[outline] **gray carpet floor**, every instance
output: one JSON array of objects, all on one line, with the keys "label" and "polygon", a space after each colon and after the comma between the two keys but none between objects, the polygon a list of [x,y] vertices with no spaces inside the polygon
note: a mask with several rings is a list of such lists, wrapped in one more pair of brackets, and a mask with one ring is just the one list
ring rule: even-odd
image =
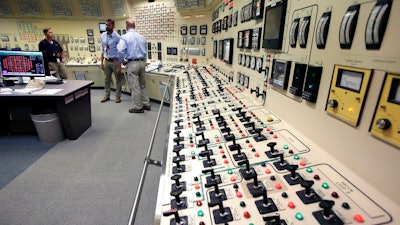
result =
[{"label": "gray carpet floor", "polygon": [[[160,104],[155,102],[151,102],[152,110],[141,114],[131,114],[127,112],[130,107],[130,96],[123,94],[121,103],[117,104],[113,101],[99,103],[103,96],[103,90],[92,90],[92,126],[77,140],[65,140],[56,144],[42,144],[36,135],[20,135],[0,136],[0,225],[48,224],[55,225],[61,224],[66,225],[123,225],[128,223],[131,210],[153,130]],[[147,174],[135,224],[140,225],[148,225],[153,224],[154,212],[161,168],[150,164]],[[161,160],[163,156],[169,116],[169,107],[164,105],[163,107],[151,158]]]}]

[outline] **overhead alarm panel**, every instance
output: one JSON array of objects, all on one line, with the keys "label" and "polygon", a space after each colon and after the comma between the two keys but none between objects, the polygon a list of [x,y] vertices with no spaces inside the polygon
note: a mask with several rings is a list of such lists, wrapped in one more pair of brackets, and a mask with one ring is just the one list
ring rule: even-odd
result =
[{"label": "overhead alarm panel", "polygon": [[307,16],[309,17],[304,17],[300,24],[298,35],[299,44],[301,48],[306,48],[308,38],[310,23],[311,16]]},{"label": "overhead alarm panel", "polygon": [[358,17],[359,13],[360,5],[353,5],[348,8],[348,9],[343,17],[340,27],[339,32],[339,42],[342,49],[350,49],[352,44],[353,39],[357,24]]},{"label": "overhead alarm panel", "polygon": [[400,87],[400,74],[387,74],[381,91],[378,103],[375,110],[374,117],[370,126],[370,133],[374,136],[394,145],[399,148],[400,148]]},{"label": "overhead alarm panel", "polygon": [[387,23],[389,16],[392,3],[392,0],[378,0],[376,4],[372,10],[369,16],[365,32],[365,43],[367,49],[379,49],[381,45],[383,37],[386,29]]},{"label": "overhead alarm panel", "polygon": [[364,69],[349,67],[345,66],[335,65],[329,94],[326,107],[326,110],[328,114],[337,118],[353,126],[357,126],[359,123],[369,84],[372,75],[372,71],[368,69]]},{"label": "overhead alarm panel", "polygon": [[324,49],[326,44],[328,34],[330,23],[331,12],[326,12],[324,13],[323,13],[318,23],[316,31],[316,44],[318,49]]},{"label": "overhead alarm panel", "polygon": [[294,19],[291,26],[289,33],[289,45],[293,48],[297,47],[296,46],[298,34],[298,30],[299,24],[300,19],[298,18],[296,19]]},{"label": "overhead alarm panel", "polygon": [[302,95],[302,99],[303,99],[310,102],[316,102],[318,94],[319,88],[322,72],[323,67],[311,66],[309,65],[307,69],[306,77],[305,81]]}]

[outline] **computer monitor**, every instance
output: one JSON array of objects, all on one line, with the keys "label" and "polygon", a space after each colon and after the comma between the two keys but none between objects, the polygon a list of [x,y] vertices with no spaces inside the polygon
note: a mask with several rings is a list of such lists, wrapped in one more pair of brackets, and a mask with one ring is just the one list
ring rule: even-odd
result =
[{"label": "computer monitor", "polygon": [[263,48],[270,49],[280,50],[282,47],[283,36],[285,25],[286,12],[287,4],[287,0],[281,0],[277,2],[270,5],[266,7],[264,27],[264,33],[262,45]]},{"label": "computer monitor", "polygon": [[0,50],[0,58],[1,74],[5,77],[31,77],[32,79],[35,77],[42,77],[46,76],[46,70],[48,73],[48,67],[46,67],[45,59],[42,52],[38,51],[33,52],[27,51],[8,51]]}]

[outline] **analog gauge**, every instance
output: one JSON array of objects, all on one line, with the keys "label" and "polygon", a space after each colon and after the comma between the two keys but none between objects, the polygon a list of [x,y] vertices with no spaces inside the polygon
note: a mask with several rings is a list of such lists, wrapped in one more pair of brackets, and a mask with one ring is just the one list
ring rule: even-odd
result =
[{"label": "analog gauge", "polygon": [[256,57],[255,56],[251,56],[250,68],[253,69],[255,69],[256,63]]},{"label": "analog gauge", "polygon": [[238,64],[241,65],[241,60],[242,54],[238,54]]},{"label": "analog gauge", "polygon": [[238,72],[237,75],[237,82],[240,84],[241,73]]},{"label": "analog gauge", "polygon": [[241,65],[244,66],[245,66],[246,59],[246,55],[244,54],[242,54],[242,60]]},{"label": "analog gauge", "polygon": [[244,83],[244,74],[240,74],[240,80],[239,82],[242,86]]},{"label": "analog gauge", "polygon": [[248,88],[249,86],[249,76],[245,76],[244,79],[244,87]]},{"label": "analog gauge", "polygon": [[256,61],[256,70],[260,73],[262,69],[263,63],[263,58],[262,57],[258,57]]},{"label": "analog gauge", "polygon": [[246,67],[249,67],[250,66],[250,62],[251,56],[247,55],[246,58]]}]

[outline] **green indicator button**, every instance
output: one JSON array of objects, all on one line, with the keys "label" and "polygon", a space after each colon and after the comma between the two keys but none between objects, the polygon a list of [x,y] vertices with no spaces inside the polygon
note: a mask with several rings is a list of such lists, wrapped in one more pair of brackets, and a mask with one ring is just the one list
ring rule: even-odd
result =
[{"label": "green indicator button", "polygon": [[288,149],[290,147],[288,145],[284,145],[283,147],[284,149]]},{"label": "green indicator button", "polygon": [[350,209],[350,207],[348,203],[347,202],[343,202],[345,203],[342,203],[342,207],[346,209]]},{"label": "green indicator button", "polygon": [[190,132],[189,137],[192,137],[192,133],[191,134]]},{"label": "green indicator button", "polygon": [[323,181],[322,186],[323,188],[328,189],[329,187],[328,183],[324,182]]},{"label": "green indicator button", "polygon": [[265,124],[264,123],[263,128],[266,128],[268,126]]},{"label": "green indicator button", "polygon": [[211,118],[208,118],[208,121],[211,121]]},{"label": "green indicator button", "polygon": [[218,138],[218,135],[215,135],[214,138]]},{"label": "green indicator button", "polygon": [[197,214],[199,217],[203,217],[204,216],[204,212],[201,210],[200,209],[197,213]]},{"label": "green indicator button", "polygon": [[313,171],[314,170],[310,167],[309,166],[306,170],[307,172],[312,173]]},{"label": "green indicator button", "polygon": [[196,192],[196,196],[199,197],[201,196],[201,193],[200,192]]},{"label": "green indicator button", "polygon": [[294,154],[294,158],[295,160],[299,160],[300,157],[296,154],[295,156]]},{"label": "green indicator button", "polygon": [[233,173],[231,169],[228,169],[228,174],[232,174]]},{"label": "green indicator button", "polygon": [[298,212],[299,213],[296,213],[295,217],[297,217],[295,218],[299,220],[303,220],[303,218],[304,218],[302,214]]},{"label": "green indicator button", "polygon": [[258,122],[261,122],[261,119],[258,119]]},{"label": "green indicator button", "polygon": [[195,155],[195,151],[191,151],[191,155]]}]

